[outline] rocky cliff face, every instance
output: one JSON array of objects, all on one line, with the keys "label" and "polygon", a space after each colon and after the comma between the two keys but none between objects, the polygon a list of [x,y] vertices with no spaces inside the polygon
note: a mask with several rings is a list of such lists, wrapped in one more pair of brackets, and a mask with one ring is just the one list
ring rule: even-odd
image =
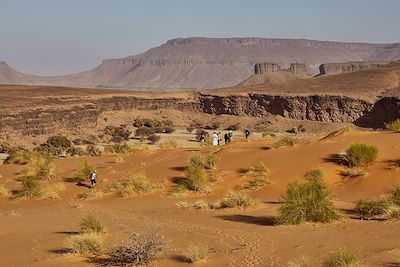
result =
[{"label": "rocky cliff face", "polygon": [[[316,75],[320,64],[327,63],[357,61],[391,61],[400,58],[400,44],[374,44],[352,43],[328,42],[299,39],[240,38],[199,38],[182,38],[171,40],[160,46],[138,55],[117,59],[104,60],[98,67],[78,74],[54,77],[40,77],[19,73],[9,69],[3,73],[0,65],[0,83],[91,87],[104,88],[119,88],[141,90],[168,91],[183,90],[195,90],[205,88],[212,88],[233,86],[241,82],[253,74],[254,64],[262,62],[273,62],[282,66],[287,66],[292,62],[305,62],[308,71]],[[294,65],[294,70],[301,65]]]},{"label": "rocky cliff face", "polygon": [[346,122],[365,127],[383,127],[385,123],[400,117],[400,99],[396,97],[385,97],[373,102],[341,96],[320,96],[316,95],[306,96],[277,96],[265,94],[232,95],[224,96],[200,93],[193,93],[190,97],[156,98],[150,98],[127,96],[104,97],[78,106],[50,107],[46,109],[28,110],[17,112],[3,112],[0,116],[0,136],[4,136],[11,132],[18,132],[24,135],[54,134],[61,130],[74,132],[88,129],[95,128],[100,115],[110,111],[125,111],[129,114],[133,109],[140,110],[174,110],[194,112],[216,115],[224,114],[242,116],[267,117],[275,114],[289,119],[329,122]]},{"label": "rocky cliff face", "polygon": [[319,69],[321,75],[335,74],[352,72],[356,71],[360,71],[370,69],[381,67],[389,63],[391,63],[387,61],[382,61],[378,62],[357,62],[335,63],[328,63],[320,65]]}]

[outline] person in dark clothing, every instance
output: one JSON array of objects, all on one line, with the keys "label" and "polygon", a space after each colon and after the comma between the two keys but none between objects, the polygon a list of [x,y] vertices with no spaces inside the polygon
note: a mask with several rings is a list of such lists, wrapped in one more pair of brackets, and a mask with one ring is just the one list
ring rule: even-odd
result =
[{"label": "person in dark clothing", "polygon": [[244,132],[246,140],[247,138],[248,140],[248,138],[250,134],[249,130],[246,129]]},{"label": "person in dark clothing", "polygon": [[227,132],[226,134],[225,132],[224,137],[225,144],[228,144],[229,142],[229,136]]}]

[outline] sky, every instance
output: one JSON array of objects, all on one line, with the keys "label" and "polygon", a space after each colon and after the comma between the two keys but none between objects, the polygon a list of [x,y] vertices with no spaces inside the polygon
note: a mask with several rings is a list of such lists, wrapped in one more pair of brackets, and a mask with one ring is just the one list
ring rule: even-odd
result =
[{"label": "sky", "polygon": [[400,42],[400,0],[230,0],[0,0],[0,61],[5,61],[12,67],[22,72],[46,76],[73,73],[94,68],[104,59],[122,57],[138,54],[174,38],[199,36],[206,37],[244,37],[299,38],[336,41],[386,43]]}]

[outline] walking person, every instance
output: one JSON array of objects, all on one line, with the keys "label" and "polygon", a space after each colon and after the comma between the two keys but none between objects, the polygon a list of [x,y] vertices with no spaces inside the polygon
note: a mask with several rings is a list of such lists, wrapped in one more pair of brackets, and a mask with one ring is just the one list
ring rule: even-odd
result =
[{"label": "walking person", "polygon": [[228,133],[225,133],[224,136],[225,145],[229,143],[229,138]]},{"label": "walking person", "polygon": [[213,146],[217,146],[219,142],[218,140],[219,138],[217,133],[215,131],[212,136],[212,144]]},{"label": "walking person", "polygon": [[94,170],[94,172],[93,170],[89,176],[89,178],[91,183],[90,188],[93,188],[96,184],[96,170]]},{"label": "walking person", "polygon": [[217,133],[218,141],[218,147],[220,144],[220,140],[221,140],[220,136],[220,132]]},{"label": "walking person", "polygon": [[250,134],[250,131],[246,129],[244,132],[246,140],[247,140]]}]

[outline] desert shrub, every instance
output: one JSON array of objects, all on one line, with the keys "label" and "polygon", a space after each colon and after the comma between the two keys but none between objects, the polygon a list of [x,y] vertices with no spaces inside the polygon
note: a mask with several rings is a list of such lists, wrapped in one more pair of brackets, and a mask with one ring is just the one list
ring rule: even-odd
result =
[{"label": "desert shrub", "polygon": [[82,148],[73,146],[69,148],[68,147],[67,153],[72,156],[81,156],[85,154],[85,152]]},{"label": "desert shrub", "polygon": [[372,145],[360,144],[357,143],[355,144],[350,145],[346,151],[346,156],[348,163],[350,167],[366,167],[373,164],[378,156],[378,152],[379,152],[377,147]]},{"label": "desert shrub", "polygon": [[288,146],[291,147],[295,145],[295,139],[289,136],[288,136],[280,139],[274,143],[273,142],[272,147],[276,149],[277,148],[284,147]]},{"label": "desert shrub", "polygon": [[73,179],[76,182],[81,182],[87,179],[88,179],[89,175],[95,170],[94,166],[90,165],[86,160],[84,163],[84,164],[79,167],[74,174]]},{"label": "desert shrub", "polygon": [[82,218],[81,219],[79,225],[79,231],[81,234],[90,233],[96,233],[98,234],[105,233],[105,229],[104,225],[100,222],[100,220],[92,215],[88,215]]},{"label": "desert shrub", "polygon": [[130,151],[133,152],[139,152],[148,151],[149,149],[149,145],[146,143],[141,142],[137,142],[135,143],[130,147]]},{"label": "desert shrub", "polygon": [[207,246],[197,245],[192,245],[191,247],[190,245],[187,251],[184,255],[188,262],[192,263],[203,262],[208,260],[210,252],[209,248]]},{"label": "desert shrub", "polygon": [[335,251],[334,251],[328,255],[326,259],[323,262],[322,266],[325,267],[360,267],[364,266],[359,258],[351,252],[347,250],[343,249],[339,249]]},{"label": "desert shrub", "polygon": [[400,186],[398,185],[399,186],[395,186],[391,191],[389,195],[389,200],[395,204],[396,205],[400,206]]},{"label": "desert shrub", "polygon": [[251,178],[250,180],[243,184],[237,187],[239,188],[236,189],[243,190],[258,190],[265,186],[266,185],[271,183],[267,178],[263,177],[253,177],[255,178]]},{"label": "desert shrub", "polygon": [[70,147],[71,147],[72,143],[71,142],[67,137],[60,135],[55,135],[57,136],[52,136],[48,138],[47,143],[50,146],[57,147],[61,147],[66,149]]},{"label": "desert shrub", "polygon": [[36,157],[37,155],[37,153],[31,152],[27,150],[18,150],[10,154],[10,156],[7,160],[7,163],[22,164],[26,164],[32,160],[32,158]]},{"label": "desert shrub", "polygon": [[386,209],[386,205],[384,201],[378,200],[359,200],[356,205],[355,210],[356,214],[361,218],[359,219],[369,219],[375,216],[384,214]]},{"label": "desert shrub", "polygon": [[9,197],[10,195],[10,191],[6,188],[4,184],[0,184],[0,197]]},{"label": "desert shrub", "polygon": [[28,164],[28,165],[23,171],[23,173],[35,179],[44,180],[49,180],[55,178],[56,174],[56,167],[52,158],[43,156],[39,154],[35,156],[34,156]]},{"label": "desert shrub", "polygon": [[119,144],[109,145],[105,146],[104,151],[107,153],[113,154],[118,153],[123,153],[121,154],[127,153],[131,151],[132,151],[132,147],[125,143],[121,144]]},{"label": "desert shrub", "polygon": [[190,158],[189,162],[189,166],[192,166],[202,168],[206,167],[204,165],[204,159],[202,155],[200,154],[195,154]]},{"label": "desert shrub", "polygon": [[204,164],[203,159],[200,154],[196,154],[191,157],[188,165],[185,171],[185,177],[178,182],[180,188],[185,190],[189,190],[197,192],[203,192],[203,193],[208,191],[209,183],[208,179],[204,173]]},{"label": "desert shrub", "polygon": [[114,163],[120,163],[124,162],[124,161],[123,157],[119,156],[114,159]]},{"label": "desert shrub", "polygon": [[215,169],[217,165],[217,161],[216,157],[214,153],[210,153],[205,159],[203,163],[203,164],[205,168],[205,169],[209,170],[213,170]]},{"label": "desert shrub", "polygon": [[216,130],[220,128],[220,123],[218,122],[213,122],[211,123],[204,128],[211,130]]},{"label": "desert shrub", "polygon": [[195,128],[191,126],[188,126],[186,129],[187,133],[189,133],[189,134],[193,132]]},{"label": "desert shrub", "polygon": [[91,255],[91,254],[95,255],[99,255],[101,253],[103,240],[102,241],[102,237],[94,233],[84,233],[86,234],[75,235],[71,236],[67,241],[67,247],[74,253]]},{"label": "desert shrub", "polygon": [[199,200],[195,202],[194,202],[192,206],[193,208],[200,209],[207,209],[209,208],[209,204],[203,200]]},{"label": "desert shrub", "polygon": [[166,247],[166,242],[164,237],[157,230],[153,230],[145,234],[132,233],[128,240],[123,241],[119,244],[115,246],[108,251],[109,258],[108,260],[109,264],[121,266],[138,266],[147,265],[154,261],[159,257],[161,253]]},{"label": "desert shrub", "polygon": [[37,197],[42,198],[60,199],[59,193],[60,191],[65,190],[65,184],[63,183],[48,183],[42,184],[44,183],[43,181],[40,185]]},{"label": "desert shrub", "polygon": [[132,133],[130,130],[126,129],[126,126],[124,125],[120,125],[119,127],[113,126],[106,126],[104,130],[104,132],[106,135],[110,135],[112,137],[111,140],[113,142],[119,143],[120,142],[125,141],[129,139]]},{"label": "desert shrub", "polygon": [[191,207],[191,204],[189,202],[185,201],[180,201],[175,204],[178,208],[181,208],[186,209]]},{"label": "desert shrub", "polygon": [[79,195],[79,198],[84,199],[91,199],[98,198],[102,197],[106,193],[104,189],[100,188],[96,188],[94,189],[86,190],[85,192]]},{"label": "desert shrub", "polygon": [[258,161],[250,167],[246,173],[246,176],[261,177],[265,177],[269,171],[267,167],[264,162],[260,161]]},{"label": "desert shrub", "polygon": [[258,205],[258,201],[257,201],[246,194],[245,194],[241,192],[234,192],[230,191],[232,192],[228,192],[224,198],[216,203],[213,208],[246,208],[254,206]]},{"label": "desert shrub", "polygon": [[147,140],[153,144],[156,144],[159,140],[160,142],[161,137],[159,135],[153,134],[149,136],[148,135]]},{"label": "desert shrub", "polygon": [[122,196],[128,196],[134,194],[141,194],[151,192],[155,187],[155,185],[154,185],[147,180],[146,176],[142,175],[135,175],[128,178],[130,179],[120,181],[115,184],[114,187],[113,191],[116,192]]},{"label": "desert shrub", "polygon": [[171,134],[171,133],[175,132],[175,128],[168,126],[164,128],[164,132],[167,134]]},{"label": "desert shrub", "polygon": [[21,183],[22,187],[21,190],[16,193],[16,197],[19,198],[31,197],[35,197],[39,196],[40,184],[41,183],[37,180],[31,177],[24,177],[26,178],[22,178]]},{"label": "desert shrub", "polygon": [[400,160],[391,160],[393,161],[389,161],[389,169],[395,171],[400,171]]},{"label": "desert shrub", "polygon": [[143,140],[150,136],[151,135],[155,134],[155,130],[153,128],[145,127],[141,127],[137,129],[136,128],[135,135],[137,137],[138,137]]},{"label": "desert shrub", "polygon": [[9,153],[13,151],[11,150],[13,150],[9,144],[4,142],[0,142],[0,153],[2,153],[11,154]]},{"label": "desert shrub", "polygon": [[86,149],[86,151],[87,155],[94,156],[101,156],[102,154],[102,152],[97,146],[93,145],[88,145]]},{"label": "desert shrub", "polygon": [[300,124],[300,125],[297,126],[298,133],[299,132],[306,132],[306,130],[304,126]]},{"label": "desert shrub", "polygon": [[168,140],[167,140],[163,142],[159,145],[161,149],[169,149],[176,148],[177,146],[177,144],[175,140],[170,140],[172,139]]},{"label": "desert shrub", "polygon": [[397,119],[388,123],[385,123],[385,127],[387,130],[394,131],[400,131],[400,118]]},{"label": "desert shrub", "polygon": [[195,136],[196,140],[199,141],[200,141],[200,138],[203,133],[204,135],[206,140],[209,139],[209,133],[206,131],[202,129],[198,129],[197,131],[196,129]]},{"label": "desert shrub", "polygon": [[240,125],[238,122],[237,124],[233,124],[227,127],[225,130],[229,130],[236,131],[240,129]]},{"label": "desert shrub", "polygon": [[284,203],[279,210],[280,214],[278,220],[282,224],[299,224],[305,222],[330,222],[340,218],[338,211],[334,208],[330,191],[319,176],[314,174],[308,176],[306,182],[302,183],[297,181],[293,181],[288,184],[287,190],[283,196]]},{"label": "desert shrub", "polygon": [[390,204],[386,206],[385,210],[385,214],[386,218],[391,219],[400,219],[400,206],[399,206],[395,204]]}]

